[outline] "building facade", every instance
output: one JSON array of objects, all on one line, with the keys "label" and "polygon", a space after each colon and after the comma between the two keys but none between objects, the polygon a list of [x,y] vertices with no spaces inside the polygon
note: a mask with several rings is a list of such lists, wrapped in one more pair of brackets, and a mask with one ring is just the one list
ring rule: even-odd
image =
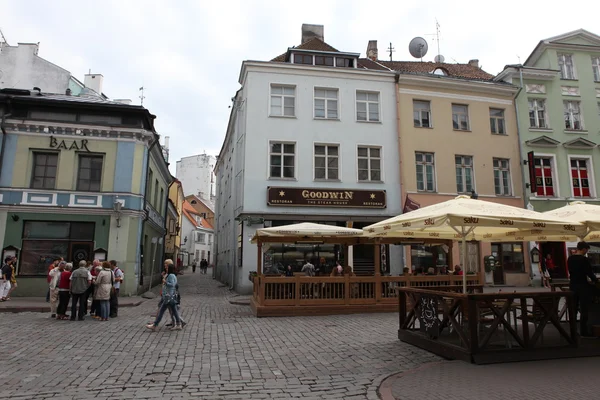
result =
[{"label": "building facade", "polygon": [[214,235],[214,227],[198,212],[194,208],[187,200],[183,204],[183,209],[184,217],[182,221],[182,235],[184,239],[183,246],[183,258],[189,265],[195,261],[198,267],[201,259],[206,259],[211,266],[213,264],[214,250],[213,251]]},{"label": "building facade", "polygon": [[[217,182],[217,197],[215,213],[216,243],[216,277],[242,293],[251,293],[252,285],[248,278],[249,272],[256,269],[257,249],[249,240],[259,228],[302,222],[317,222],[358,228],[400,213],[401,207],[394,71],[372,71],[364,67],[358,53],[341,52],[324,42],[322,26],[303,25],[302,43],[269,62],[244,61],[242,65],[239,80],[241,88],[235,95],[225,139],[215,167]],[[289,264],[297,268],[307,259],[327,270],[345,253],[336,245],[297,244],[289,248],[282,245],[272,245],[263,253],[265,270]],[[353,266],[356,273],[373,271],[374,246],[353,246],[345,263]],[[390,246],[389,253],[383,252],[390,266],[401,268],[401,246]]]},{"label": "building facade", "polygon": [[[596,177],[600,176],[600,153],[598,149],[600,128],[600,36],[581,29],[540,41],[523,65],[509,65],[494,79],[512,83],[520,88],[516,101],[521,147],[521,158],[524,163],[527,187],[525,194],[528,207],[541,212],[561,207],[577,199],[593,204],[600,204]],[[538,243],[542,254],[551,254],[558,267],[555,272],[555,278],[567,278],[566,261],[567,249],[575,247],[575,243],[557,243]],[[600,265],[600,247],[595,247],[590,253],[594,264]]]},{"label": "building facade", "polygon": [[180,256],[181,244],[181,229],[182,223],[184,195],[182,186],[180,180],[174,179],[169,188],[168,201],[167,218],[166,225],[165,258],[171,259],[179,265],[182,265]]},{"label": "building facade", "polygon": [[200,197],[194,195],[190,195],[185,198],[188,203],[193,207],[196,212],[212,226],[214,226],[215,216],[214,211],[214,207],[213,203],[205,199],[201,199]]},{"label": "building facade", "polygon": [[0,107],[2,135],[0,153],[0,240],[4,254],[17,254],[18,260],[19,289],[14,294],[20,296],[43,296],[47,290],[46,273],[53,257],[59,256],[73,262],[97,258],[117,260],[126,277],[121,288],[121,295],[132,295],[142,290],[143,277],[153,269],[144,251],[142,239],[164,235],[164,216],[166,199],[151,201],[154,191],[147,186],[149,172],[158,182],[154,187],[166,189],[170,181],[166,163],[151,150],[158,141],[153,125],[154,116],[142,107],[110,102],[99,96],[46,95],[27,90],[3,89],[0,93]]},{"label": "building facade", "polygon": [[216,162],[216,157],[205,154],[184,157],[180,160],[176,162],[176,177],[182,182],[186,196],[193,195],[197,196],[211,202],[214,202],[215,190],[215,179],[214,170]]}]

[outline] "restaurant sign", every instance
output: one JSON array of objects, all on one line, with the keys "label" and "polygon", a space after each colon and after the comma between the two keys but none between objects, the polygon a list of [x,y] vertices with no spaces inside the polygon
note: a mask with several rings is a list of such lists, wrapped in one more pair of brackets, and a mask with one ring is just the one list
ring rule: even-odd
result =
[{"label": "restaurant sign", "polygon": [[267,187],[267,204],[270,206],[287,206],[291,207],[306,206],[333,207],[358,208],[386,208],[386,190],[366,190],[344,189],[301,188],[281,187]]}]

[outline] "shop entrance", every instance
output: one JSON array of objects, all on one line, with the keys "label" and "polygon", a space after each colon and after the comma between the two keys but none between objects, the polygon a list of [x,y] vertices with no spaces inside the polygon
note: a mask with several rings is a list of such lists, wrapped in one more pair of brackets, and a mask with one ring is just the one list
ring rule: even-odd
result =
[{"label": "shop entrance", "polygon": [[550,254],[553,261],[555,267],[549,270],[552,279],[567,279],[568,277],[566,246],[564,242],[543,242],[540,246],[540,262],[544,259],[546,259],[547,255]]}]

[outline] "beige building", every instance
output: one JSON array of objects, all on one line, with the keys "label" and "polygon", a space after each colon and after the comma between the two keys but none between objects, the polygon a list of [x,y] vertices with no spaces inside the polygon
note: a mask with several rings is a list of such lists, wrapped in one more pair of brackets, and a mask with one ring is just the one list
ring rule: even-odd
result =
[{"label": "beige building", "polygon": [[[516,117],[513,99],[518,89],[511,85],[492,82],[493,76],[480,69],[476,59],[466,64],[451,64],[420,62],[377,62],[399,73],[397,80],[397,98],[401,184],[404,212],[452,199],[460,194],[477,195],[480,199],[524,208],[522,175]],[[501,267],[486,277],[487,283],[514,285],[529,285],[530,267],[525,243],[469,243],[466,271],[483,274],[483,256],[494,254],[500,261]],[[406,266],[415,270],[433,265],[442,266],[449,263],[448,252],[453,252],[452,260],[460,260],[461,246],[435,246],[414,245],[406,247]]]}]

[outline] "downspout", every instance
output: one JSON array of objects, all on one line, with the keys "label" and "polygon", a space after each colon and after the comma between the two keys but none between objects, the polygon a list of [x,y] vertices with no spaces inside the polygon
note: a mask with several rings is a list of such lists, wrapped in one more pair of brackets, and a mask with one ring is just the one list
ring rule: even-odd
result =
[{"label": "downspout", "polygon": [[[401,214],[403,211],[403,206],[402,202],[406,197],[406,191],[404,186],[402,183],[402,175],[403,169],[402,165],[403,161],[403,157],[401,156],[401,152],[403,149],[401,144],[400,113],[400,107],[399,84],[400,74],[396,72],[395,75],[395,86],[396,108],[396,123],[398,146],[399,166],[399,182],[401,193],[400,203],[401,209]],[[402,246],[402,250],[403,266],[406,266],[408,261],[406,257],[407,253],[406,248],[408,246]]]},{"label": "downspout", "polygon": [[3,161],[5,150],[5,145],[7,133],[5,128],[6,118],[11,116],[12,114],[12,109],[11,111],[12,106],[11,99],[12,101],[12,96],[8,98],[7,103],[7,111],[9,112],[3,113],[1,120],[0,127],[0,128],[2,132],[2,145],[0,149],[0,174],[3,166]]},{"label": "downspout", "polygon": [[[148,150],[147,154],[148,154],[146,163],[145,180],[145,184],[143,197],[142,210],[145,211],[146,201],[147,203],[147,197],[149,176],[149,172],[150,160],[151,152],[154,146],[158,143],[159,139],[155,137],[155,140],[151,144]],[[143,238],[144,233],[145,225],[148,218],[148,213],[146,213],[142,221],[142,228],[140,233],[142,242],[140,255],[141,257],[139,283],[140,286],[143,286],[143,274],[145,262],[144,259],[144,250],[145,242],[143,242],[144,236]]]}]

